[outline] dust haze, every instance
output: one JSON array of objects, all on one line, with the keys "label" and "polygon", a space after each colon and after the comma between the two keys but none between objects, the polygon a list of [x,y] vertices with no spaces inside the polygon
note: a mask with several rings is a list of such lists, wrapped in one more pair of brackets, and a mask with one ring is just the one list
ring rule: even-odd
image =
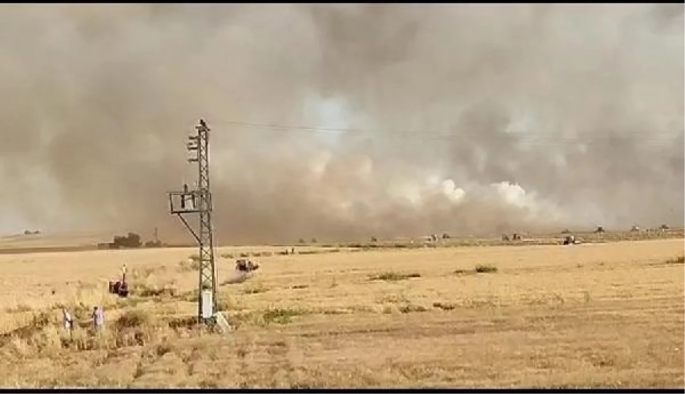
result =
[{"label": "dust haze", "polygon": [[427,233],[484,234],[577,226],[683,225],[683,122],[684,94],[683,5],[233,5],[2,5],[0,16],[0,175],[3,187],[0,197],[1,231],[10,232],[34,227],[47,231],[137,231],[147,235],[157,226],[163,238],[185,234],[181,224],[168,213],[166,193],[194,180],[195,170],[186,160],[185,139],[201,117],[207,121],[211,131],[211,160],[217,237],[220,243],[286,242],[298,239],[343,240],[422,235]]}]

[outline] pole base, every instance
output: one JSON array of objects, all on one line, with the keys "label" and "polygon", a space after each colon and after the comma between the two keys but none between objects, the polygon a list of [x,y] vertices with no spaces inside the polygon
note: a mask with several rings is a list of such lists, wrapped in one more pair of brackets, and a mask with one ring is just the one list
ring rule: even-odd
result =
[{"label": "pole base", "polygon": [[233,327],[230,325],[221,312],[217,312],[214,316],[215,327],[220,333],[225,334],[233,330]]}]

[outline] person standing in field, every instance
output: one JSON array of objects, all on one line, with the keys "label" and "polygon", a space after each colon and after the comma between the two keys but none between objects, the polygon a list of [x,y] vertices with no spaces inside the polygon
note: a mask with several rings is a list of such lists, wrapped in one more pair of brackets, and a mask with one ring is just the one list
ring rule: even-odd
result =
[{"label": "person standing in field", "polygon": [[66,308],[63,308],[63,322],[65,330],[69,332],[70,338],[73,339],[73,319],[71,315]]},{"label": "person standing in field", "polygon": [[102,310],[96,306],[95,306],[93,310],[93,312],[91,316],[93,320],[93,325],[96,330],[102,328],[104,325],[104,314]]},{"label": "person standing in field", "polygon": [[63,308],[63,322],[65,330],[69,331],[73,330],[73,319],[71,315],[66,308]]}]

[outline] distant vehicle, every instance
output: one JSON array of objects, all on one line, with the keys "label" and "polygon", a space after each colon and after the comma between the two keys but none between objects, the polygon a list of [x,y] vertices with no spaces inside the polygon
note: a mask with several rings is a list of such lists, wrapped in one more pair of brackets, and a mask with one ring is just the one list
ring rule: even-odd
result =
[{"label": "distant vehicle", "polygon": [[238,259],[236,262],[236,270],[241,272],[245,272],[247,273],[258,270],[259,269],[259,265],[252,262],[252,261],[245,259]]},{"label": "distant vehicle", "polygon": [[563,245],[573,245],[580,244],[580,241],[577,240],[574,235],[569,235],[567,236],[566,236],[563,242]]}]

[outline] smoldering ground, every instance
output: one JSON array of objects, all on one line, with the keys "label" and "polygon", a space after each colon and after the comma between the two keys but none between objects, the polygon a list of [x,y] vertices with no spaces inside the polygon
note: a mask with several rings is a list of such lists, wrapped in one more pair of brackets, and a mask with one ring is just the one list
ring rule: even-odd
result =
[{"label": "smoldering ground", "polygon": [[428,232],[481,233],[556,226],[613,226],[683,224],[683,6],[675,5],[216,5],[3,5],[0,14],[0,174],[4,186],[0,199],[5,232],[30,227],[56,231],[82,229],[146,231],[157,225],[163,234],[183,233],[177,221],[168,214],[165,192],[193,179],[194,170],[185,160],[185,137],[202,116],[212,129],[212,177],[218,238],[226,242],[264,242],[299,238],[342,239],[424,234]]}]

